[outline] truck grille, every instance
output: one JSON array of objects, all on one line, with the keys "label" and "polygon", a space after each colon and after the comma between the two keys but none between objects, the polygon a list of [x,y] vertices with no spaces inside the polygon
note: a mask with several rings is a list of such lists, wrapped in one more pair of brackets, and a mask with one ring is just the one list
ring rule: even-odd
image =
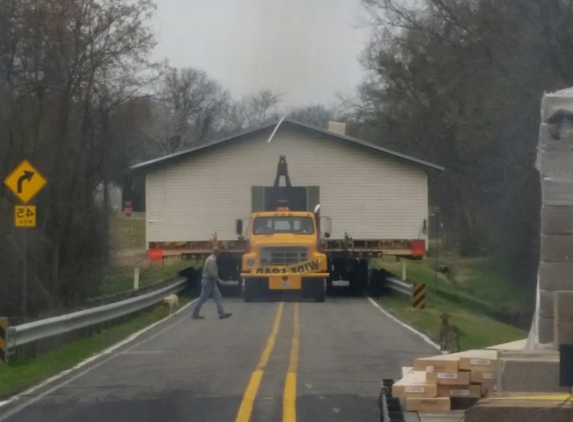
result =
[{"label": "truck grille", "polygon": [[260,248],[260,265],[282,265],[293,264],[309,260],[309,248],[305,246],[269,246]]}]

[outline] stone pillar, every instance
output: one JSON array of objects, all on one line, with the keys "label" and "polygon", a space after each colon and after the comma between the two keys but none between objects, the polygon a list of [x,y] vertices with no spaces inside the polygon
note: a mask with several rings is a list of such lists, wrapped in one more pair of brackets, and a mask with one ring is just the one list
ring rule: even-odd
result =
[{"label": "stone pillar", "polygon": [[535,349],[547,347],[557,347],[554,343],[554,327],[559,322],[554,320],[554,310],[555,293],[562,291],[573,291],[573,89],[567,89],[559,92],[544,95],[541,107],[541,122],[536,167],[540,172],[542,194],[540,263],[538,277],[537,302],[535,315],[528,343],[529,348]]}]

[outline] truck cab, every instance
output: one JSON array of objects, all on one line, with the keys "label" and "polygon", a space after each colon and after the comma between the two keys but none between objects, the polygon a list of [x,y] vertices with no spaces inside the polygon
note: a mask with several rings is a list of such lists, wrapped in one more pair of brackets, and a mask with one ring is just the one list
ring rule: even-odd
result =
[{"label": "truck cab", "polygon": [[248,302],[265,298],[294,297],[310,299],[320,302],[325,301],[326,280],[329,276],[327,255],[320,248],[320,233],[317,221],[319,221],[317,213],[298,211],[292,211],[287,207],[279,207],[274,211],[258,212],[253,214],[247,233],[247,252],[242,256],[241,273],[244,300]]}]

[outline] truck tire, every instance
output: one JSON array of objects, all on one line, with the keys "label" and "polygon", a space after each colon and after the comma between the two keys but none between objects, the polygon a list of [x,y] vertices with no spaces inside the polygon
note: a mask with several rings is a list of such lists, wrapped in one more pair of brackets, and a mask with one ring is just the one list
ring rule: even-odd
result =
[{"label": "truck tire", "polygon": [[385,275],[383,271],[376,269],[371,269],[369,279],[368,293],[370,296],[379,297],[384,294],[384,289]]},{"label": "truck tire", "polygon": [[247,279],[243,279],[242,288],[242,293],[244,302],[253,302],[253,301],[255,297],[255,284],[253,280]]},{"label": "truck tire", "polygon": [[317,288],[316,292],[315,299],[316,302],[321,303],[325,301],[326,293],[326,281],[322,278],[317,284]]},{"label": "truck tire", "polygon": [[351,296],[360,296],[367,292],[366,291],[368,286],[369,265],[367,260],[362,259],[360,260],[354,260],[350,278],[350,290]]},{"label": "truck tire", "polygon": [[368,260],[364,259],[361,259],[359,265],[359,294],[364,294],[367,292],[369,277],[369,264]]},{"label": "truck tire", "polygon": [[333,282],[332,278],[329,277],[326,281],[326,293],[329,297],[330,296],[333,294]]}]

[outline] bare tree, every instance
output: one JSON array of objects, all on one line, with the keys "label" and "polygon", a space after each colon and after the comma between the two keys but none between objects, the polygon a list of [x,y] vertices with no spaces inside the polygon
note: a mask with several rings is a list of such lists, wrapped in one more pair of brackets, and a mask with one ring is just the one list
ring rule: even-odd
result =
[{"label": "bare tree", "polygon": [[[38,214],[38,228],[28,233],[29,308],[32,314],[51,307],[75,303],[97,293],[109,256],[107,207],[95,201],[96,188],[113,177],[116,147],[122,140],[114,135],[111,115],[118,105],[135,95],[149,80],[153,66],[147,59],[155,41],[146,23],[154,7],[149,0],[25,0],[18,2],[0,1],[0,173],[6,174],[23,158],[31,160],[50,182],[37,198]],[[0,306],[9,316],[21,313],[20,287],[21,263],[26,252],[23,247],[22,234],[13,228],[11,218],[13,198],[5,189],[0,194],[0,238],[7,240],[0,244],[0,289],[6,294],[0,295]]]},{"label": "bare tree", "polygon": [[374,36],[362,62],[371,78],[358,89],[361,100],[357,107],[360,116],[374,128],[372,139],[392,139],[402,151],[445,164],[440,200],[448,233],[464,254],[489,254],[497,257],[509,267],[512,278],[534,286],[538,244],[539,182],[534,166],[539,120],[539,102],[543,93],[571,85],[573,76],[572,64],[573,4],[568,0],[537,1],[485,0],[418,0],[411,2],[392,0],[363,0]]},{"label": "bare tree", "polygon": [[269,90],[261,90],[256,94],[246,97],[239,101],[235,101],[230,104],[227,109],[225,119],[225,123],[224,132],[229,133],[260,126],[269,121],[278,119],[278,106],[281,102],[282,94],[276,94]]},{"label": "bare tree", "polygon": [[229,95],[217,82],[213,80],[203,71],[190,68],[179,70],[170,68],[162,78],[157,89],[156,116],[161,127],[158,136],[158,142],[163,153],[176,151],[194,144],[202,142],[208,137],[217,132],[222,124],[223,114],[229,101]]},{"label": "bare tree", "polygon": [[288,112],[288,117],[299,122],[308,124],[325,129],[328,127],[328,122],[337,119],[337,116],[334,110],[326,108],[325,106],[319,104],[315,105],[311,105],[294,109]]}]

